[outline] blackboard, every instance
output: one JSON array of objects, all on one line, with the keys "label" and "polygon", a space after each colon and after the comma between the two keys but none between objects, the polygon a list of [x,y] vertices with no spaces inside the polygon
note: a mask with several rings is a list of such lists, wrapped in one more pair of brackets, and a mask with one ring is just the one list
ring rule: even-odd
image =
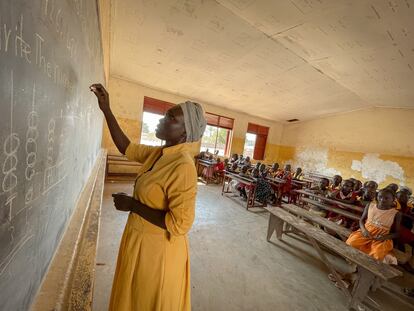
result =
[{"label": "blackboard", "polygon": [[98,110],[95,98],[87,87],[94,82],[103,82],[104,77],[103,70],[102,50],[97,3],[93,0],[1,0],[0,5],[0,310],[28,310],[32,302],[76,204],[77,199],[91,171],[100,149],[102,126],[102,117]]}]

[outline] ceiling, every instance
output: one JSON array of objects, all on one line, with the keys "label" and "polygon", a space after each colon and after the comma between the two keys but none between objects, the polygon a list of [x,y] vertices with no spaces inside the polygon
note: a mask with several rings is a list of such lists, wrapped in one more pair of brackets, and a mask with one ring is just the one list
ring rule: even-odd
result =
[{"label": "ceiling", "polygon": [[112,0],[110,69],[112,75],[120,77],[190,98],[272,120],[282,121],[294,118],[306,120],[328,115],[372,107],[414,108],[414,0],[385,1],[379,0],[216,0]]}]

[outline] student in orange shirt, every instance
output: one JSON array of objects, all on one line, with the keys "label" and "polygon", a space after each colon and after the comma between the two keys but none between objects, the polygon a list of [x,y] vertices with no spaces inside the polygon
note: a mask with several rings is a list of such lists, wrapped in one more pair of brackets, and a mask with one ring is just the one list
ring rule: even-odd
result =
[{"label": "student in orange shirt", "polygon": [[396,210],[393,206],[395,195],[393,191],[388,188],[383,188],[378,194],[377,201],[372,202],[366,206],[360,221],[360,229],[352,233],[346,242],[347,244],[364,252],[376,259],[382,261],[388,253],[392,252],[393,246],[393,239],[399,237],[401,218],[401,213]]}]

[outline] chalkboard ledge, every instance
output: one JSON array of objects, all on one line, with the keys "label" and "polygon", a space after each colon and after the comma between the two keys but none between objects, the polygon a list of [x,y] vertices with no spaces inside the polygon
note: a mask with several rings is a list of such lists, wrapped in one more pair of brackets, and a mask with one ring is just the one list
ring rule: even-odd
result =
[{"label": "chalkboard ledge", "polygon": [[104,184],[107,152],[102,148],[91,174],[80,196],[68,226],[55,254],[32,306],[31,311],[58,310],[65,310],[74,308],[78,310],[91,310],[94,274],[100,213]]}]

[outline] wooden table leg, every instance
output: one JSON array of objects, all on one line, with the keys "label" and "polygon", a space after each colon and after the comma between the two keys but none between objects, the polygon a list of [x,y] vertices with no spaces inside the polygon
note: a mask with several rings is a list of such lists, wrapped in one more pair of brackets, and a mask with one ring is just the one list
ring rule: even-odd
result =
[{"label": "wooden table leg", "polygon": [[349,291],[344,285],[341,277],[330,262],[321,249],[319,245],[316,240],[311,237],[307,236],[308,240],[310,241],[312,245],[318,253],[322,260],[325,265],[326,265],[330,272],[334,277],[341,290],[342,290],[349,300],[352,298],[350,293]]},{"label": "wooden table leg", "polygon": [[365,269],[359,266],[358,269],[358,277],[355,283],[351,294],[352,296],[348,306],[349,310],[358,310],[358,306],[363,302],[365,298],[368,294],[371,287],[375,282],[375,277],[372,273]]},{"label": "wooden table leg", "polygon": [[250,192],[249,190],[249,195],[247,201],[247,209],[254,206],[255,198],[256,187],[254,186],[252,190]]},{"label": "wooden table leg", "polygon": [[281,240],[282,238],[284,221],[272,214],[270,214],[269,217],[269,221],[267,235],[267,241],[270,241],[270,239],[274,231],[276,231],[276,235],[277,239]]}]

